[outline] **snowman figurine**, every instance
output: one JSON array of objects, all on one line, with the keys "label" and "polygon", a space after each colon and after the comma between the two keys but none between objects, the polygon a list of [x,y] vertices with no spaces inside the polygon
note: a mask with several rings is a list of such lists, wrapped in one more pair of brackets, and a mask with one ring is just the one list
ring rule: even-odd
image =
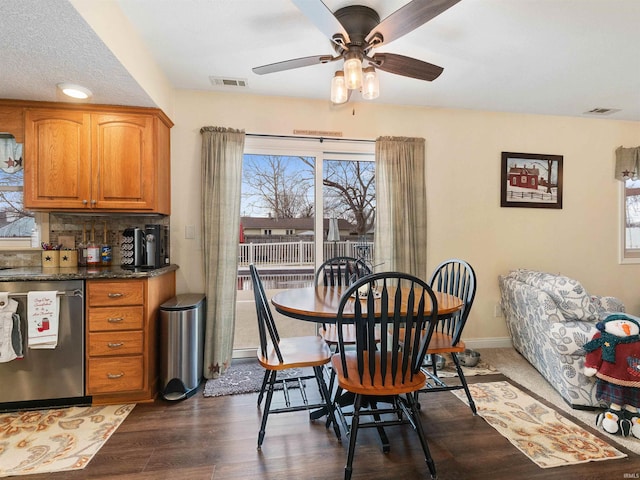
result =
[{"label": "snowman figurine", "polygon": [[596,398],[610,405],[607,411],[597,414],[596,425],[602,427],[604,431],[613,434],[620,433],[624,436],[632,435],[640,439],[640,414],[638,410],[640,402],[640,318],[624,314],[611,314],[595,325],[598,330],[590,341],[582,347],[587,352],[584,364],[584,375],[596,377]]}]

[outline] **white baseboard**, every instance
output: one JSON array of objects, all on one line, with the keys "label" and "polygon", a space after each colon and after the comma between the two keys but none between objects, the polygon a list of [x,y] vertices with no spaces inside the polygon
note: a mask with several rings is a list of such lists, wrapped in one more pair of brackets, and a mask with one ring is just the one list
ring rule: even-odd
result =
[{"label": "white baseboard", "polygon": [[467,347],[475,349],[488,348],[508,348],[512,347],[512,345],[510,337],[496,337],[492,338],[483,338],[471,339],[463,338],[464,342]]}]

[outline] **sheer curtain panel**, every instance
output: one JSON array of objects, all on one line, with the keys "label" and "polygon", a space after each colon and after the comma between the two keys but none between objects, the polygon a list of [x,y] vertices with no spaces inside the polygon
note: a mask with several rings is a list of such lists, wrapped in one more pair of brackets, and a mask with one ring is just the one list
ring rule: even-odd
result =
[{"label": "sheer curtain panel", "polygon": [[377,199],[375,233],[375,264],[382,264],[377,270],[404,272],[422,278],[427,278],[427,263],[426,256],[427,240],[426,177],[425,138],[391,137],[379,137],[376,141],[375,155],[376,161],[376,195]]},{"label": "sheer curtain panel", "polygon": [[238,254],[242,166],[245,136],[244,131],[217,127],[203,127],[201,131],[202,139],[202,227],[203,259],[207,305],[205,328],[204,365],[204,378],[216,378],[231,365],[236,307],[237,264]]}]

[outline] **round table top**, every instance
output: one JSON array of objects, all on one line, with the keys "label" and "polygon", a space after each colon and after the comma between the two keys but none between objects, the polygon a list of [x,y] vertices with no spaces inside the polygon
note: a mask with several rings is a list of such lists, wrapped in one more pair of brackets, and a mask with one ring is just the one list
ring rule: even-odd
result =
[{"label": "round table top", "polygon": [[[271,301],[277,312],[287,316],[303,320],[327,323],[335,323],[341,296],[346,287],[331,287],[321,286],[317,287],[298,288],[281,291],[274,295]],[[458,297],[445,293],[434,291],[438,305],[438,316],[447,316],[461,309],[464,302]],[[362,301],[364,311],[366,311],[366,302]],[[350,310],[345,308],[345,312]]]}]

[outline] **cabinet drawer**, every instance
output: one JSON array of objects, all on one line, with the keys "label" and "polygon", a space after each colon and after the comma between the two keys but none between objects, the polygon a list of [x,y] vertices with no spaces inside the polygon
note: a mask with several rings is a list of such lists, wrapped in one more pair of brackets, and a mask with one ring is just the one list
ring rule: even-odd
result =
[{"label": "cabinet drawer", "polygon": [[143,335],[142,331],[134,331],[130,332],[111,332],[89,333],[89,344],[88,355],[93,356],[126,355],[143,354]]},{"label": "cabinet drawer", "polygon": [[143,376],[143,356],[135,356],[133,357],[115,358],[109,357],[88,359],[88,370],[87,393],[89,395],[105,393],[126,392],[131,391],[142,390],[144,385]]},{"label": "cabinet drawer", "polygon": [[144,307],[140,306],[129,306],[127,307],[112,307],[90,308],[88,315],[88,327],[90,332],[103,331],[128,330],[139,330],[143,328],[143,323]]},{"label": "cabinet drawer", "polygon": [[89,307],[100,306],[137,305],[144,305],[144,281],[140,280],[128,280],[126,281],[97,281],[87,282],[88,296]]}]

